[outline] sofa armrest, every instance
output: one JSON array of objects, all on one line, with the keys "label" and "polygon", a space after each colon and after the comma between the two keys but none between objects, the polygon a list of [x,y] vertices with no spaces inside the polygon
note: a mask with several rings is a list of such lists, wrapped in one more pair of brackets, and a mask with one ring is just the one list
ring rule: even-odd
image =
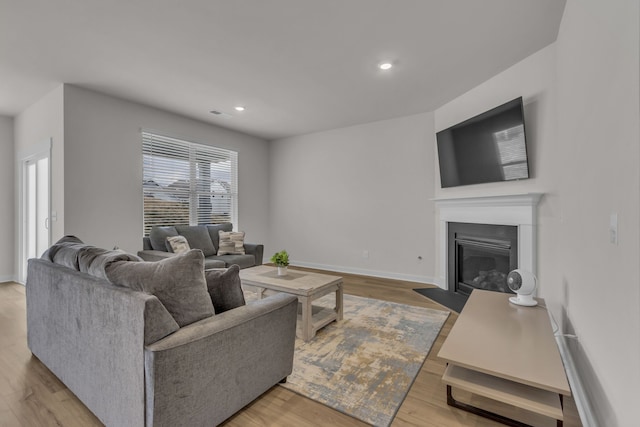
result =
[{"label": "sofa armrest", "polygon": [[140,426],[144,424],[145,416],[144,398],[145,386],[143,366],[144,357],[145,321],[147,303],[157,297],[116,287],[100,279],[45,260],[33,258],[29,260],[26,288],[27,326],[27,343],[32,353],[73,392],[104,424],[111,426]]},{"label": "sofa armrest", "polygon": [[184,425],[186,420],[191,425],[217,425],[235,413],[291,373],[292,369],[296,327],[297,307],[297,297],[285,294],[278,294],[200,321],[182,328],[173,334],[145,347],[145,360],[147,396],[147,425],[154,425],[159,421],[164,425]]},{"label": "sofa armrest", "polygon": [[245,243],[244,246],[246,254],[254,255],[255,259],[255,265],[263,265],[263,258],[264,246],[263,244],[259,244]]},{"label": "sofa armrest", "polygon": [[146,261],[158,261],[175,256],[175,253],[168,252],[155,250],[141,250],[143,251],[138,251],[137,255],[141,258]]}]

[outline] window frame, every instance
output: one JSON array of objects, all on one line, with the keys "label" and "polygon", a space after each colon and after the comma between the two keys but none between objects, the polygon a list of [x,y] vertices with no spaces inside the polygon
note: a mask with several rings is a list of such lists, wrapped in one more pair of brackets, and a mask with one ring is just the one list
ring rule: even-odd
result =
[{"label": "window frame", "polygon": [[[238,152],[224,148],[189,141],[182,138],[171,137],[153,131],[141,130],[142,161],[143,235],[148,236],[151,227],[155,225],[198,225],[231,222],[236,230],[238,218]],[[184,214],[186,206],[188,213]],[[225,210],[229,212],[219,213]]]}]

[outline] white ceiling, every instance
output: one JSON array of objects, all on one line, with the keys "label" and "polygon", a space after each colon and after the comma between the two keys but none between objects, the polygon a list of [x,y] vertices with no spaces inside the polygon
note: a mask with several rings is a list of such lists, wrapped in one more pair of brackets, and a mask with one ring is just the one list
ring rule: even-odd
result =
[{"label": "white ceiling", "polygon": [[[0,0],[0,115],[14,116],[61,83],[69,83],[156,107],[268,139],[283,137],[430,111],[556,40],[565,0],[135,0]],[[375,67],[381,60],[392,60],[396,66],[386,73]],[[228,118],[213,116],[209,110],[218,110],[232,115]],[[232,107],[246,105],[247,111],[238,114]]]}]

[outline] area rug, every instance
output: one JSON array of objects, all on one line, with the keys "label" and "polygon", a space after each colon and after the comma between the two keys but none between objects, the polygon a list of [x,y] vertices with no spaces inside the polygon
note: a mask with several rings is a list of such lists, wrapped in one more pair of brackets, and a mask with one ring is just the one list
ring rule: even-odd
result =
[{"label": "area rug", "polygon": [[[344,321],[327,325],[309,343],[297,338],[293,372],[282,386],[302,395],[375,426],[389,426],[412,385],[449,313],[442,311],[353,296],[344,295]],[[332,307],[335,303],[335,296],[329,295],[313,303]]]}]

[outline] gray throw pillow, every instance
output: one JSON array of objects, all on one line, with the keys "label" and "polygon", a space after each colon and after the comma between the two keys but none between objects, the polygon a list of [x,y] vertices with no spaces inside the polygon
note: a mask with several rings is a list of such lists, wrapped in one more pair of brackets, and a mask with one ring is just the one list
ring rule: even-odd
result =
[{"label": "gray throw pillow", "polygon": [[211,270],[205,271],[206,280],[207,286],[216,314],[241,306],[245,305],[245,301],[241,286],[241,281],[239,275],[240,269],[238,265],[233,265],[227,269]]},{"label": "gray throw pillow", "polygon": [[156,262],[137,262],[115,261],[105,268],[108,280],[117,285],[154,295],[158,298],[176,321],[180,327],[184,326],[213,315],[214,311],[212,303],[207,291],[207,286],[204,274],[204,257],[201,250],[193,249],[187,252]]}]

